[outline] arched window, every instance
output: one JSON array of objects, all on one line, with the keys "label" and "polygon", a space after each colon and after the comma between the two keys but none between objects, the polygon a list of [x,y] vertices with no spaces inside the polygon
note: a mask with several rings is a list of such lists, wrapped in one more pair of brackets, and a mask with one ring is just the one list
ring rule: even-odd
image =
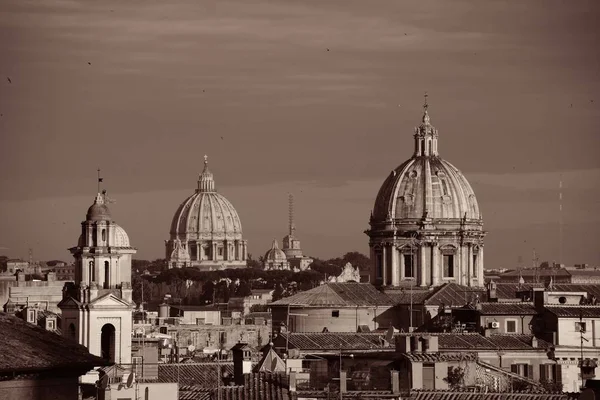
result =
[{"label": "arched window", "polygon": [[111,324],[105,324],[101,330],[101,357],[107,360],[114,362],[115,360],[115,353],[116,333],[115,327]]},{"label": "arched window", "polygon": [[105,261],[104,264],[104,288],[108,289],[110,286],[110,265],[109,261]]},{"label": "arched window", "polygon": [[106,242],[106,229],[103,228],[101,232],[102,240],[104,242]]}]

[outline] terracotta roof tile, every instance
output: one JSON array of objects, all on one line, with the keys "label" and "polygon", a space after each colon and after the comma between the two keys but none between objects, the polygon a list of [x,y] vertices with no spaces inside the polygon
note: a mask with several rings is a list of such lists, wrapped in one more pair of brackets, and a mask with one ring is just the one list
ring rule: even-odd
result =
[{"label": "terracotta roof tile", "polygon": [[214,395],[223,400],[290,400],[289,384],[285,375],[264,373],[260,373],[254,373],[245,375],[245,382],[243,386],[231,386],[219,388],[220,396]]},{"label": "terracotta roof tile", "polygon": [[7,313],[0,313],[0,355],[0,373],[26,371],[32,372],[66,367],[73,368],[91,369],[96,366],[105,366],[111,364],[105,360],[90,354],[86,348],[65,337],[60,336]]},{"label": "terracotta roof tile", "polygon": [[596,318],[600,317],[600,306],[545,306],[545,309],[554,314],[558,317],[569,318],[578,318],[581,316],[584,318]]},{"label": "terracotta roof tile", "polygon": [[471,333],[459,334],[453,333],[451,334],[438,334],[438,341],[440,350],[494,350],[498,349],[511,350],[536,350],[540,351],[545,349],[550,345],[541,339],[537,339],[537,347],[532,347],[533,335],[503,334],[495,334],[488,337],[475,333]]},{"label": "terracotta roof tile", "polygon": [[408,399],[413,400],[513,400],[567,400],[573,398],[566,394],[531,393],[490,393],[466,391],[413,391]]},{"label": "terracotta roof tile", "polygon": [[538,313],[535,308],[533,302],[521,302],[519,303],[480,303],[480,308],[479,313],[483,315],[535,315]]},{"label": "terracotta roof tile", "polygon": [[429,353],[406,353],[401,356],[411,361],[418,362],[424,362],[433,363],[437,362],[458,361],[472,361],[477,359],[477,353],[465,352],[447,353],[449,352],[439,353],[441,352]]},{"label": "terracotta roof tile", "polygon": [[388,350],[393,351],[394,347],[393,343],[388,345],[381,339],[385,337],[385,334],[377,333],[283,333],[273,340],[277,344],[281,340],[284,344],[286,338],[289,337],[289,347],[301,350],[338,350],[342,348],[345,350]]},{"label": "terracotta roof tile", "polygon": [[[223,377],[227,374],[233,376],[233,362],[220,363],[216,362],[208,362],[206,363],[190,363],[168,364],[158,364],[158,382],[176,382],[180,385],[191,386],[198,388],[212,389],[218,387],[218,376],[221,376],[221,386],[223,383]],[[219,367],[221,370],[219,375]]]},{"label": "terracotta roof tile", "polygon": [[322,307],[337,306],[341,307],[372,306],[393,306],[394,303],[390,297],[379,291],[374,285],[367,283],[328,283],[306,291],[298,293],[292,296],[281,299],[270,304],[270,306],[283,306],[292,305]]}]

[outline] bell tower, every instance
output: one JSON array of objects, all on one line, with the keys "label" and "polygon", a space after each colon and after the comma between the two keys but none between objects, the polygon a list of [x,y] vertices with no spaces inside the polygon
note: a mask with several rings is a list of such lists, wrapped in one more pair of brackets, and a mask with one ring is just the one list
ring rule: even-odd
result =
[{"label": "bell tower", "polygon": [[77,246],[69,249],[75,259],[75,283],[68,282],[63,289],[63,299],[58,305],[62,312],[62,331],[64,335],[87,347],[90,353],[117,363],[131,363],[131,353],[132,311],[136,305],[132,302],[131,273],[131,259],[137,250],[130,246],[129,239],[125,231],[113,221],[107,204],[109,200],[105,190],[98,193],[83,222],[81,232]]}]

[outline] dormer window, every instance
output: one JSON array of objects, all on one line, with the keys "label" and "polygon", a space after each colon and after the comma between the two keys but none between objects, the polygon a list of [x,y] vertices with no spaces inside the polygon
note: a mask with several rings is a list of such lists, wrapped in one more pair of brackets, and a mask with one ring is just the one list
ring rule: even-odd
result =
[{"label": "dormer window", "polygon": [[577,321],[579,322],[575,322],[575,331],[579,333],[586,333],[586,322],[581,322]]}]

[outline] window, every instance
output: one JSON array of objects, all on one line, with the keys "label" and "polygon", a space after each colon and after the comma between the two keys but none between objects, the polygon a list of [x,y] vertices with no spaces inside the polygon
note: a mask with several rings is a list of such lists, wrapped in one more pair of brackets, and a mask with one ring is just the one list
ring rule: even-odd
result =
[{"label": "window", "polygon": [[377,254],[376,257],[376,266],[377,276],[378,278],[382,278],[383,276],[383,263],[382,254]]},{"label": "window", "polygon": [[515,320],[506,320],[506,333],[517,333],[517,321]]},{"label": "window", "polygon": [[204,254],[205,257],[209,257],[210,255],[210,249],[209,247],[205,247],[203,248]]},{"label": "window", "polygon": [[473,277],[477,277],[478,275],[478,267],[477,263],[478,259],[477,254],[474,254],[473,257]]},{"label": "window", "polygon": [[227,340],[227,332],[220,332],[220,344],[225,344]]},{"label": "window", "polygon": [[454,255],[450,254],[446,254],[444,255],[443,256],[443,269],[444,277],[454,277]]},{"label": "window", "polygon": [[585,333],[586,331],[586,322],[575,322],[575,328],[576,332],[581,333]]},{"label": "window", "polygon": [[52,330],[56,329],[55,322],[54,320],[48,320],[47,323],[47,328],[48,330]]},{"label": "window", "polygon": [[31,323],[36,323],[35,312],[35,310],[28,310],[28,322]]},{"label": "window", "polygon": [[533,365],[525,364],[512,364],[511,367],[511,372],[515,373],[521,376],[526,377],[533,378]]},{"label": "window", "polygon": [[199,325],[204,325],[205,323],[205,318],[196,318],[196,324]]},{"label": "window", "polygon": [[221,256],[223,255],[223,248],[221,247],[219,248],[218,249],[218,255]]},{"label": "window", "polygon": [[332,310],[332,314],[331,312],[333,318],[339,318],[340,313],[339,310],[334,310],[333,312]]},{"label": "window", "polygon": [[106,241],[106,229],[102,229],[101,234],[103,243],[104,242]]},{"label": "window", "polygon": [[412,254],[404,254],[404,274],[405,278],[414,278],[414,258]]}]

